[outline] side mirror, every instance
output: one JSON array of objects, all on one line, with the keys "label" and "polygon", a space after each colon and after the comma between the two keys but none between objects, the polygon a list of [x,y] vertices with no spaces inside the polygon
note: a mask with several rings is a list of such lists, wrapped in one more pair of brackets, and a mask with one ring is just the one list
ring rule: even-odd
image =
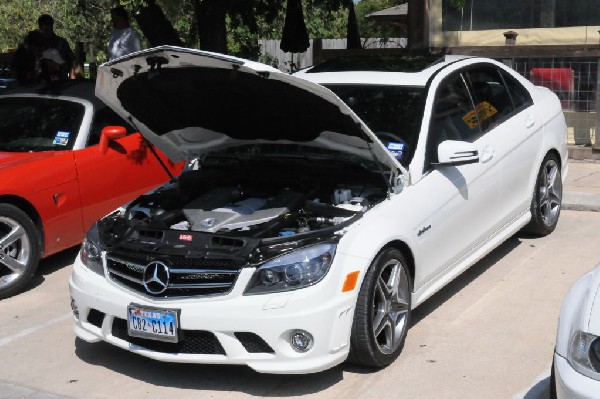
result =
[{"label": "side mirror", "polygon": [[477,148],[474,144],[462,141],[446,140],[439,144],[438,149],[438,165],[452,165],[456,166],[466,164],[475,163],[479,163],[479,156]]},{"label": "side mirror", "polygon": [[102,129],[101,133],[100,142],[100,151],[102,154],[106,154],[108,150],[110,140],[111,141],[116,140],[123,137],[127,134],[127,129],[122,126],[107,126]]}]

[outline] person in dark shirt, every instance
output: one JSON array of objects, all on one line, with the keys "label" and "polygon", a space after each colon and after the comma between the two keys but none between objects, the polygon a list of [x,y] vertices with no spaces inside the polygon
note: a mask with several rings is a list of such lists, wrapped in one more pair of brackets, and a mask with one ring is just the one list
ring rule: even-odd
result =
[{"label": "person in dark shirt", "polygon": [[49,49],[56,49],[65,63],[61,65],[61,72],[68,76],[67,77],[71,78],[75,76],[73,68],[75,57],[73,52],[68,43],[67,40],[55,34],[53,29],[54,25],[54,19],[49,14],[43,14],[38,19],[38,30],[42,35],[43,40],[42,43],[42,52]]}]

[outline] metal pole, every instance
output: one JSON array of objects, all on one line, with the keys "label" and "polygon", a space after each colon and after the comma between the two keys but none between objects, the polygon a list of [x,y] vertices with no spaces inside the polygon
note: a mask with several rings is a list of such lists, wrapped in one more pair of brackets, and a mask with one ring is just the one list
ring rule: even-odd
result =
[{"label": "metal pole", "polygon": [[595,139],[593,145],[593,149],[600,150],[600,58],[598,58],[597,63],[597,71],[596,94],[596,122]]}]

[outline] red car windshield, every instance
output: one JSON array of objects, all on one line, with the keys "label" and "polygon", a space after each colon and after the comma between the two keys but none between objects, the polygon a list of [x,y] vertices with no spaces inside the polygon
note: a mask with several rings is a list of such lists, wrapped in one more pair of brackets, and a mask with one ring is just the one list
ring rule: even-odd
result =
[{"label": "red car windshield", "polygon": [[5,97],[0,99],[0,151],[24,152],[68,150],[72,149],[81,125],[85,110],[84,105],[76,102],[60,99],[28,97]]}]

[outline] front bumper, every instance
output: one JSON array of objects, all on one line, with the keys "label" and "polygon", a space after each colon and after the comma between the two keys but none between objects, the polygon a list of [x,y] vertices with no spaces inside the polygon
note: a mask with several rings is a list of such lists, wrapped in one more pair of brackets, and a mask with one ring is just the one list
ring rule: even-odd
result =
[{"label": "front bumper", "polygon": [[[121,348],[161,361],[212,364],[244,364],[259,372],[278,373],[306,373],[322,371],[343,362],[348,355],[350,334],[357,291],[341,293],[339,279],[332,270],[324,280],[314,286],[286,293],[246,296],[241,295],[255,269],[243,269],[233,289],[229,294],[221,296],[171,299],[153,299],[121,287],[84,267],[78,257],[74,264],[69,286],[71,296],[78,309],[78,317],[74,317],[74,330],[77,336],[88,342],[105,341]],[[124,323],[126,332],[127,307],[130,303],[164,309],[180,309],[180,328],[186,331],[186,336],[203,335],[185,348],[171,344],[167,349],[157,341],[131,339],[123,329]],[[290,336],[297,330],[308,331],[314,339],[312,348],[302,353],[293,349],[290,344]],[[256,348],[255,342],[261,340],[269,346],[260,345]],[[251,337],[250,345],[243,337]],[[206,339],[214,341],[207,346]]]},{"label": "front bumper", "polygon": [[600,381],[598,381],[583,375],[572,368],[565,358],[555,353],[554,356],[554,367],[556,386],[557,398],[561,399],[565,398],[590,399],[598,398],[600,394]]}]

